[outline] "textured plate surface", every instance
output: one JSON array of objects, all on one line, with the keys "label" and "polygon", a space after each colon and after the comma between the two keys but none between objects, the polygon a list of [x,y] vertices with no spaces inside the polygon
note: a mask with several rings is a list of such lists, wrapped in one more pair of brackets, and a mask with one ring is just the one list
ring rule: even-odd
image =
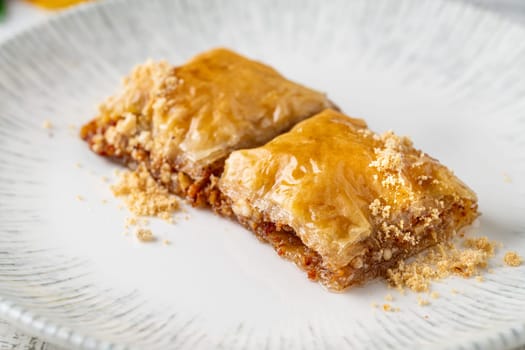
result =
[{"label": "textured plate surface", "polygon": [[[12,39],[0,47],[0,316],[32,333],[64,346],[95,349],[240,348],[296,349],[341,348],[498,348],[515,346],[525,342],[525,265],[518,268],[503,267],[500,252],[484,282],[449,278],[434,287],[442,295],[428,307],[419,307],[413,294],[395,296],[392,304],[402,311],[389,314],[370,306],[373,301],[381,304],[388,291],[380,281],[336,295],[325,291],[239,226],[203,211],[189,209],[189,221],[182,214],[174,226],[153,219],[150,226],[161,239],[170,239],[173,245],[141,244],[122,234],[127,211],[121,210],[101,177],[111,175],[116,166],[93,155],[68,126],[79,125],[94,115],[98,103],[117,88],[120,79],[134,65],[151,58],[180,63],[200,51],[224,45],[273,65],[290,78],[323,90],[349,115],[365,118],[375,131],[391,130],[411,136],[415,144],[455,170],[479,195],[482,215],[477,233],[490,236],[525,256],[525,31],[494,16],[454,3],[415,0],[349,1],[280,1],[133,0],[102,2],[82,7]],[[53,130],[41,128],[45,119],[52,121]],[[450,294],[451,288],[460,289],[462,294]]]}]

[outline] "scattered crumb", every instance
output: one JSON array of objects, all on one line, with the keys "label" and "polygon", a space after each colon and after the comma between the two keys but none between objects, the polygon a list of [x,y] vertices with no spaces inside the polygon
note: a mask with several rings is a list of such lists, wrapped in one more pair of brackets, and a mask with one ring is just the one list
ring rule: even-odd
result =
[{"label": "scattered crumb", "polygon": [[125,203],[129,210],[136,215],[145,216],[156,216],[165,219],[170,216],[173,212],[179,208],[179,202],[174,194],[169,193],[167,189],[158,184],[151,176],[147,170],[142,164],[134,171],[123,171],[117,184],[111,187],[115,196],[119,197],[123,197]]},{"label": "scattered crumb", "polygon": [[373,308],[377,308],[378,306],[378,304],[374,302],[372,302],[371,305]]},{"label": "scattered crumb", "polygon": [[400,308],[399,307],[395,307],[393,310],[393,311],[398,312],[400,312]]},{"label": "scattered crumb", "polygon": [[127,231],[123,231],[123,235],[125,236],[129,235],[129,232]]},{"label": "scattered crumb", "polygon": [[384,299],[386,300],[384,301],[393,301],[393,298],[391,294],[387,294]]},{"label": "scattered crumb", "polygon": [[162,241],[163,245],[170,245],[171,243],[172,242],[166,239],[165,239]]},{"label": "scattered crumb", "polygon": [[82,168],[82,164],[78,162],[76,164],[75,162],[75,167],[78,168]]},{"label": "scattered crumb", "polygon": [[441,296],[440,295],[439,293],[434,291],[434,292],[431,293],[430,296],[432,299],[437,299]]},{"label": "scattered crumb", "polygon": [[430,317],[428,315],[424,315],[424,319],[428,319]]},{"label": "scattered crumb", "polygon": [[106,204],[108,202],[107,199],[102,199],[101,202],[102,204]]},{"label": "scattered crumb", "polygon": [[522,259],[520,255],[516,252],[512,251],[507,251],[509,252],[506,252],[503,259],[506,265],[514,267],[520,266],[522,262]]},{"label": "scattered crumb", "polygon": [[503,181],[506,183],[512,183],[512,179],[510,177],[507,173],[503,173]]},{"label": "scattered crumb", "polygon": [[476,249],[484,252],[493,257],[496,244],[497,243],[489,241],[487,237],[481,237],[479,238],[469,238],[464,241],[464,246],[470,248],[474,248]]},{"label": "scattered crumb", "polygon": [[44,120],[44,123],[43,121],[42,126],[43,128],[48,130],[53,128],[53,127],[52,123],[48,120]]},{"label": "scattered crumb", "polygon": [[418,305],[421,306],[426,306],[430,304],[430,302],[426,299],[424,299],[419,296],[418,297]]},{"label": "scattered crumb", "polygon": [[137,239],[142,242],[150,242],[155,240],[155,238],[153,235],[151,230],[147,229],[146,229],[141,228],[137,229],[135,234],[136,234]]},{"label": "scattered crumb", "polygon": [[76,126],[73,124],[68,124],[68,129],[72,130],[72,131],[76,130]]},{"label": "scattered crumb", "polygon": [[484,281],[484,277],[482,276],[476,276],[476,278],[475,278],[477,282],[482,282]]},{"label": "scattered crumb", "polygon": [[137,217],[133,216],[131,217],[127,217],[126,220],[126,226],[133,226],[137,224]]},{"label": "scattered crumb", "polygon": [[190,218],[190,216],[189,215],[185,215],[184,220],[188,221]]},{"label": "scattered crumb", "polygon": [[493,257],[496,243],[488,240],[485,236],[479,238],[470,238],[465,240],[462,246],[458,246],[451,242],[439,244],[416,257],[412,262],[400,261],[395,268],[388,270],[387,274],[387,278],[390,284],[401,290],[408,288],[416,292],[427,292],[432,282],[445,278],[451,275],[457,275],[466,278],[477,276],[482,270],[486,269],[490,258]]},{"label": "scattered crumb", "polygon": [[390,304],[383,304],[383,310],[387,312],[392,310],[392,308]]},{"label": "scattered crumb", "polygon": [[84,201],[84,197],[80,195],[77,195],[76,198],[78,201]]},{"label": "scattered crumb", "polygon": [[101,179],[103,182],[107,183],[108,182],[108,178],[106,176],[102,176]]},{"label": "scattered crumb", "polygon": [[453,288],[451,290],[452,295],[453,294],[459,294],[459,291],[457,289]]}]

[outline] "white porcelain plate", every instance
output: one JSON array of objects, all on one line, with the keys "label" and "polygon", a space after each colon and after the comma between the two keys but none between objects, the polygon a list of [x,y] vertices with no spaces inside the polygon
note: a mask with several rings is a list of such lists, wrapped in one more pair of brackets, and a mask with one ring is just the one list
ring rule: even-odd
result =
[{"label": "white porcelain plate", "polygon": [[[127,1],[106,1],[84,6],[17,36],[0,47],[0,316],[32,333],[69,348],[106,349],[157,349],[260,348],[273,349],[366,348],[370,349],[503,348],[525,343],[525,266],[513,268],[502,265],[502,253],[510,248],[525,256],[525,31],[492,15],[452,2],[409,0],[354,1],[274,0],[262,1],[222,0],[135,0]],[[415,294],[397,295],[379,281],[339,294],[329,293],[238,225],[202,210],[188,209],[188,220],[182,212],[174,225],[152,219],[150,226],[160,241],[146,245],[122,234],[127,215],[100,177],[110,176],[118,166],[92,154],[69,126],[79,126],[95,115],[97,104],[118,88],[121,78],[134,66],[149,58],[166,59],[178,65],[200,51],[223,45],[270,64],[290,78],[326,92],[347,114],[366,119],[373,130],[390,130],[413,137],[415,145],[444,162],[478,193],[482,214],[477,232],[504,243],[484,282],[450,278],[434,286],[441,296],[426,307],[418,307]],[[387,313],[370,305],[382,302],[389,291],[400,311]],[[46,119],[54,125],[49,131],[41,126]],[[162,245],[161,239],[171,240],[171,246]],[[452,287],[462,292],[451,294]]]}]

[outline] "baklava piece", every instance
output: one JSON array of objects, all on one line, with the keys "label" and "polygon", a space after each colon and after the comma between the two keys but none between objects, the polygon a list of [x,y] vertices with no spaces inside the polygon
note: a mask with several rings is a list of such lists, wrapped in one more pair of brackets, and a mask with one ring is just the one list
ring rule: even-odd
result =
[{"label": "baklava piece", "polygon": [[439,242],[447,240],[477,217],[477,196],[447,168],[426,154],[414,148],[410,140],[390,132],[380,135],[373,133],[362,120],[350,118],[333,110],[327,110],[296,125],[291,131],[280,136],[259,148],[235,151],[227,158],[219,186],[237,219],[261,238],[274,246],[278,254],[292,261],[307,272],[310,279],[319,281],[331,290],[341,290],[351,285],[359,284],[383,274],[398,261]]},{"label": "baklava piece", "polygon": [[143,163],[154,177],[173,192],[188,198],[193,205],[211,203],[219,207],[219,193],[216,188],[218,176],[222,173],[225,158],[234,150],[259,146],[289,129],[298,122],[315,114],[332,105],[324,94],[289,81],[269,66],[243,57],[227,49],[216,49],[200,54],[181,67],[174,67],[165,62],[150,62],[139,66],[125,79],[122,91],[101,105],[98,116],[82,128],[81,137],[86,140],[93,151],[101,155],[120,160],[132,168]]}]

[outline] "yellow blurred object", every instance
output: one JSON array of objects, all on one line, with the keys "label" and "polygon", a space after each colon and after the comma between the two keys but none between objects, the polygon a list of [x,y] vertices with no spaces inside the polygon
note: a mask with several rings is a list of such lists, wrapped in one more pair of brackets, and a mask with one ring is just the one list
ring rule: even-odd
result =
[{"label": "yellow blurred object", "polygon": [[73,5],[88,1],[90,0],[27,0],[28,2],[41,7],[48,9],[58,9],[67,7]]}]

